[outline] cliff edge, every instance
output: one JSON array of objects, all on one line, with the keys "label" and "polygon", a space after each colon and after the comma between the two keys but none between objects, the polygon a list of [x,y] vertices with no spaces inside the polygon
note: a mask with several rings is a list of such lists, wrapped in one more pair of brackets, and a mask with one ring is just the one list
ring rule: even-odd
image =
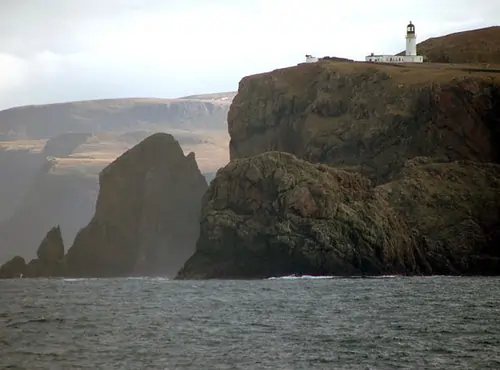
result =
[{"label": "cliff edge", "polygon": [[407,160],[421,155],[445,161],[466,160],[497,163],[500,158],[500,73],[500,69],[492,71],[476,70],[466,66],[454,67],[428,64],[418,65],[386,65],[363,63],[336,63],[322,61],[314,64],[305,64],[268,73],[246,77],[240,82],[239,91],[232,104],[228,116],[231,160],[251,156],[271,150],[288,152],[313,163],[322,163],[360,173],[379,183],[386,181],[399,171]]}]

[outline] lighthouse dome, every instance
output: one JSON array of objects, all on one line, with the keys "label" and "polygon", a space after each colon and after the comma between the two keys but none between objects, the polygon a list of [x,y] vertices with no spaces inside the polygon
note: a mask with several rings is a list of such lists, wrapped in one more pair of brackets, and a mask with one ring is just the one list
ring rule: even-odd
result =
[{"label": "lighthouse dome", "polygon": [[415,32],[415,28],[414,24],[410,21],[408,25],[407,26],[407,34],[414,34]]}]

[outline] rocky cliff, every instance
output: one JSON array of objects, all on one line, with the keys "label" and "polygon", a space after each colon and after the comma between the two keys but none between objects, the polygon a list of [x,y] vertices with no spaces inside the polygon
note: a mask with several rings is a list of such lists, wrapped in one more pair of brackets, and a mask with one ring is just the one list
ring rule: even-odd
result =
[{"label": "rocky cliff", "polygon": [[247,77],[242,80],[228,115],[231,162],[217,174],[203,200],[200,236],[195,253],[180,272],[178,278],[261,277],[294,274],[310,274],[355,275],[397,273],[406,274],[500,274],[500,168],[500,69],[481,69],[468,65],[383,65],[321,61]]},{"label": "rocky cliff", "polygon": [[231,159],[247,157],[271,150],[290,152],[300,158],[362,173],[378,183],[386,181],[401,168],[405,161],[417,156],[427,156],[448,161],[465,159],[486,162],[497,162],[500,158],[500,73],[470,70],[466,67],[457,68],[432,65],[373,65],[365,63],[338,63],[324,62],[305,64],[264,74],[246,77],[240,83],[239,89],[228,114]]},{"label": "rocky cliff", "polygon": [[185,156],[178,142],[170,134],[154,134],[126,152],[103,170],[100,175],[100,187],[95,213],[89,224],[78,233],[72,246],[66,256],[67,274],[74,276],[113,276],[154,275],[173,276],[194,251],[199,231],[200,200],[207,187],[206,181],[199,170],[193,153]]},{"label": "rocky cliff", "polygon": [[295,274],[331,275],[426,274],[500,274],[500,195],[500,165],[468,162],[434,163],[426,157],[407,162],[405,168],[394,181],[375,187],[362,175],[300,160],[291,154],[276,152],[268,152],[252,157],[233,161],[218,173],[204,198],[201,220],[201,230],[196,252],[179,273],[178,278],[257,278]]}]

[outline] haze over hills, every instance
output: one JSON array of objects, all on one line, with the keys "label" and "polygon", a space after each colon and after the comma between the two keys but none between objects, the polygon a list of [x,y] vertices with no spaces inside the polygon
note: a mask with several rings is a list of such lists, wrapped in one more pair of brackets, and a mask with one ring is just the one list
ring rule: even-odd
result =
[{"label": "haze over hills", "polygon": [[228,162],[228,136],[226,120],[228,110],[235,92],[199,95],[174,99],[133,98],[84,101],[18,107],[0,111],[0,203],[0,264],[17,253],[31,259],[47,229],[59,223],[65,243],[71,244],[77,231],[88,222],[93,213],[98,190],[98,175],[101,170],[124,152],[154,132],[168,132],[178,140],[185,154],[194,151],[200,169],[210,179],[215,171]]}]

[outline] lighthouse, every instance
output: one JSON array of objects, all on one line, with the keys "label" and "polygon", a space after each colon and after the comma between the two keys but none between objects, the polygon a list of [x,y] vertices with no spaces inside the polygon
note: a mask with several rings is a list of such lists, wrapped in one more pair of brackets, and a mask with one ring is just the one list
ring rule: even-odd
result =
[{"label": "lighthouse", "polygon": [[406,56],[416,56],[417,54],[416,36],[415,31],[415,27],[411,21],[410,21],[408,25],[407,24],[406,39]]},{"label": "lighthouse", "polygon": [[364,58],[366,62],[379,63],[388,63],[392,64],[397,63],[423,63],[423,56],[417,55],[417,49],[415,28],[414,24],[410,21],[406,28],[406,50],[398,55],[376,54],[372,53]]}]

